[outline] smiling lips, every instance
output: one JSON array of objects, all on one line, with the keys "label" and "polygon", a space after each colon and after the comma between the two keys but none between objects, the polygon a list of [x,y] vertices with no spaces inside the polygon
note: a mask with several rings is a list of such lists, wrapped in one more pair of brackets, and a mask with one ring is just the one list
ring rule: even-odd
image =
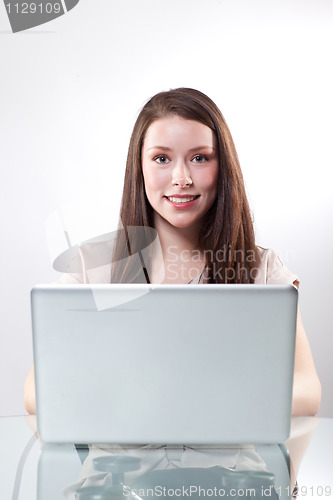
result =
[{"label": "smiling lips", "polygon": [[179,208],[183,209],[191,207],[196,201],[199,197],[199,195],[188,195],[184,194],[186,195],[165,196],[166,200],[170,203],[176,208]]}]

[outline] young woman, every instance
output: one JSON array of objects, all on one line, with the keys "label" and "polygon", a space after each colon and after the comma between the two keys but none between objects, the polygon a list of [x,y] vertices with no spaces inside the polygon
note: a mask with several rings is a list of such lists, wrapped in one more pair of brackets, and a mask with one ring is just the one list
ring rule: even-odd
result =
[{"label": "young woman", "polygon": [[[135,124],[129,147],[120,215],[121,227],[113,248],[112,259],[105,265],[105,252],[97,265],[89,263],[92,252],[101,255],[101,245],[81,247],[75,266],[79,265],[81,272],[64,275],[59,283],[103,282],[200,283],[224,283],[299,284],[298,278],[287,269],[273,251],[256,246],[252,221],[239,162],[230,132],[220,111],[211,99],[195,89],[181,88],[156,94],[142,109]],[[318,412],[321,398],[321,387],[316,371],[300,315],[298,310],[293,401],[293,415],[313,415]],[[29,412],[35,412],[34,377],[32,370],[25,384],[25,405]]]}]

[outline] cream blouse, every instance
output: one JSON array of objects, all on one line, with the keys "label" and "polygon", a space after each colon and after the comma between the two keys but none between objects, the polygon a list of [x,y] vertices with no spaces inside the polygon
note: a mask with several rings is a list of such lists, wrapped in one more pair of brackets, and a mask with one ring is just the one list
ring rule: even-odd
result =
[{"label": "cream blouse", "polygon": [[[77,247],[77,251],[75,256],[64,270],[65,272],[54,283],[59,284],[107,284],[111,282],[111,247],[106,243],[95,243],[93,244],[85,244]],[[255,280],[255,284],[294,284],[298,287],[299,281],[298,276],[291,272],[282,262],[274,250],[257,246],[259,261],[256,266],[257,270]],[[200,273],[190,281],[191,284],[204,283],[204,273]]]}]

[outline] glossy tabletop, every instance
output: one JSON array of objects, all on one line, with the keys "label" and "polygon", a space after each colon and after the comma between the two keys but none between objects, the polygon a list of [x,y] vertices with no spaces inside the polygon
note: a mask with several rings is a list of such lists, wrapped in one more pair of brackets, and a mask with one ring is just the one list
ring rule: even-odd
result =
[{"label": "glossy tabletop", "polygon": [[0,454],[1,476],[1,498],[5,500],[54,500],[58,499],[81,500],[92,500],[128,498],[137,500],[158,497],[205,498],[290,498],[296,475],[299,490],[298,499],[328,498],[333,500],[333,459],[331,455],[333,439],[333,419],[324,419],[305,417],[293,418],[291,436],[286,445],[239,445],[222,447],[162,446],[129,447],[102,445],[79,448],[72,445],[42,445],[35,434],[35,417],[17,417],[0,417],[0,436],[2,444]]}]

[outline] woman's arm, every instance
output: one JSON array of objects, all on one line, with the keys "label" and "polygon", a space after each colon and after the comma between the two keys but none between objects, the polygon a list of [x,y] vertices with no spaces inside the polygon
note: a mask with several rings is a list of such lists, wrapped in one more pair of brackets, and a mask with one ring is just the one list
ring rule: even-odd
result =
[{"label": "woman's arm", "polygon": [[317,374],[308,340],[304,328],[301,317],[299,308],[298,308],[296,332],[295,360],[294,375],[292,410],[292,415],[312,416],[317,414],[320,408],[321,396],[321,384]]},{"label": "woman's arm", "polygon": [[33,366],[27,377],[25,381],[24,388],[24,404],[26,411],[30,414],[36,414],[36,406],[35,385],[34,368]]}]

